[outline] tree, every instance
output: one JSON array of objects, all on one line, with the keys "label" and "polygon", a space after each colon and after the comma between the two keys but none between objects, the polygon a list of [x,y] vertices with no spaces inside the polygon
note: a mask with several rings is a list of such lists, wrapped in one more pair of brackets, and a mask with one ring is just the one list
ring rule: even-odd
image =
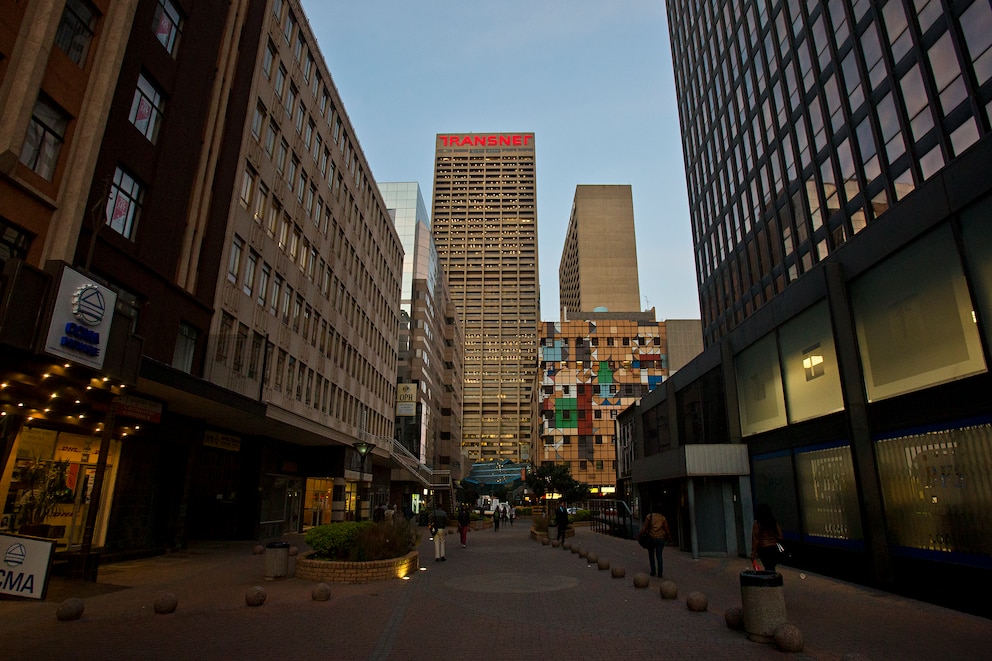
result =
[{"label": "tree", "polygon": [[575,502],[588,498],[589,486],[572,478],[568,464],[543,464],[528,473],[526,481],[528,486],[538,499],[543,498],[547,493],[554,492],[559,494],[567,502]]}]

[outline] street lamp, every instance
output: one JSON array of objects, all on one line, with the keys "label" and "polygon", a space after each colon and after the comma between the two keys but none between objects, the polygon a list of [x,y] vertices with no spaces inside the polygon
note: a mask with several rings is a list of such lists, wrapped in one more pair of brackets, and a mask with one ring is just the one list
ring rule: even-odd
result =
[{"label": "street lamp", "polygon": [[353,443],[354,449],[360,454],[360,470],[359,479],[356,488],[356,497],[355,520],[360,522],[361,518],[361,487],[364,471],[365,459],[369,452],[375,447],[374,444],[363,441]]}]

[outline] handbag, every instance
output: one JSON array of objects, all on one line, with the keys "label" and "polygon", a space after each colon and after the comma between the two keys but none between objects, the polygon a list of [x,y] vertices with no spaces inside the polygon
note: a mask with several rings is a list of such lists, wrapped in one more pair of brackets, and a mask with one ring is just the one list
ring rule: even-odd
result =
[{"label": "handbag", "polygon": [[643,531],[638,534],[637,540],[639,545],[643,548],[648,549],[652,548],[654,541],[649,532]]}]

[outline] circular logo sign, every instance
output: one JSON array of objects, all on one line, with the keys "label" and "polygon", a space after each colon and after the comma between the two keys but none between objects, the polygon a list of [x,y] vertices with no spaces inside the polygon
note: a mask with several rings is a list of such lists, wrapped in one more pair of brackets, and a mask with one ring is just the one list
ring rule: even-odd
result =
[{"label": "circular logo sign", "polygon": [[23,544],[19,543],[16,543],[9,546],[4,555],[4,563],[10,567],[20,566],[24,561],[26,557],[26,550]]},{"label": "circular logo sign", "polygon": [[73,295],[71,313],[80,321],[89,326],[98,325],[103,319],[106,309],[106,302],[103,294],[97,285],[87,284],[79,287]]}]

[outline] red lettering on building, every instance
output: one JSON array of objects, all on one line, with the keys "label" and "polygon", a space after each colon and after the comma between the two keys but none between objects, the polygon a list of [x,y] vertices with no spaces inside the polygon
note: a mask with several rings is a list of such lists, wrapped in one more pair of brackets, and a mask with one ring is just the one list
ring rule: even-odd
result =
[{"label": "red lettering on building", "polygon": [[528,134],[487,134],[485,135],[440,135],[439,138],[444,146],[448,147],[463,146],[529,146],[533,136]]}]

